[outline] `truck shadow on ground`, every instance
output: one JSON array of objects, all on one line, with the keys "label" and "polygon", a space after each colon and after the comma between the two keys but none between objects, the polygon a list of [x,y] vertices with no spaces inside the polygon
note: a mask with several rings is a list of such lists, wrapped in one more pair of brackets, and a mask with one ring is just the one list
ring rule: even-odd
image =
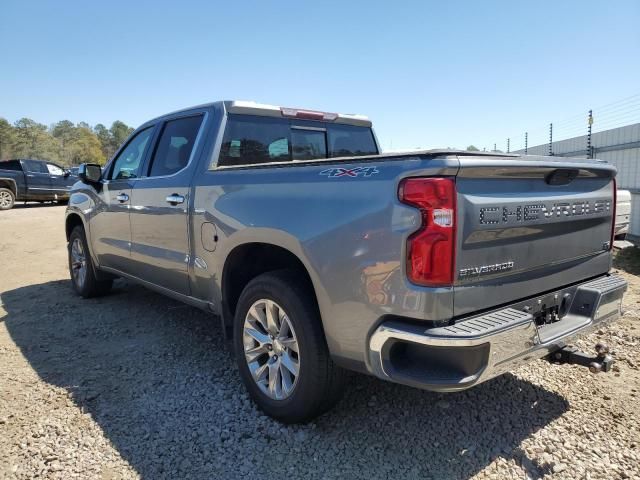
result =
[{"label": "truck shadow on ground", "polygon": [[258,412],[245,394],[216,318],[136,286],[118,280],[113,295],[84,301],[73,294],[68,280],[61,280],[11,290],[0,294],[7,315],[2,319],[16,344],[41,378],[50,384],[66,388],[79,408],[90,413],[118,452],[144,478],[431,478],[467,478],[481,470],[497,457],[516,460],[532,479],[546,474],[548,466],[532,462],[520,448],[521,441],[563,414],[569,408],[565,398],[508,374],[463,393],[440,395],[379,381],[362,375],[353,375],[344,398],[334,410],[306,426],[283,426]]},{"label": "truck shadow on ground", "polygon": [[640,249],[636,247],[632,247],[616,251],[613,260],[613,267],[627,272],[633,275],[640,275]]}]

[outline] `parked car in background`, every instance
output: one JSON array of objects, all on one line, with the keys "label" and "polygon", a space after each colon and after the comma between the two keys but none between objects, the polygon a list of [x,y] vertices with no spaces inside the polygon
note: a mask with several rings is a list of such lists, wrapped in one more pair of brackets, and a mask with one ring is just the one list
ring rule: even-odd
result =
[{"label": "parked car in background", "polygon": [[62,203],[68,201],[70,188],[77,180],[77,176],[71,175],[69,171],[52,162],[32,159],[15,159],[11,160],[0,161],[0,210],[7,210],[12,208],[16,201],[57,201]]},{"label": "parked car in background", "polygon": [[615,234],[616,237],[622,237],[628,233],[631,213],[631,193],[627,190],[617,190],[616,203],[616,211]]},{"label": "parked car in background", "polygon": [[608,371],[612,358],[582,356],[564,348],[576,335],[618,318],[626,281],[611,273],[616,167],[602,162],[567,158],[445,150],[382,154],[367,117],[261,105],[251,102],[219,102],[180,111],[148,121],[135,131],[101,173],[99,165],[82,165],[65,215],[72,288],[84,298],[107,293],[115,275],[129,279],[220,316],[222,333],[232,338],[240,376],[254,401],[268,414],[284,422],[303,422],[329,409],[339,398],[345,381],[344,368],[374,375],[385,380],[441,392],[464,390],[550,353],[571,363],[584,362],[594,371]]}]

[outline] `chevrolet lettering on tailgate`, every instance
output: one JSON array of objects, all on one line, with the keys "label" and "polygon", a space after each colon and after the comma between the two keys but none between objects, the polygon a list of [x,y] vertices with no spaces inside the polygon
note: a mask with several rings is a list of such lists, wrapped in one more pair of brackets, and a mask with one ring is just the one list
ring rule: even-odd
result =
[{"label": "chevrolet lettering on tailgate", "polygon": [[543,220],[551,220],[579,216],[603,214],[610,212],[611,208],[611,200],[603,199],[591,201],[589,200],[573,202],[565,202],[549,204],[541,202],[533,204],[510,206],[492,206],[480,208],[479,221],[480,225],[505,224]]}]

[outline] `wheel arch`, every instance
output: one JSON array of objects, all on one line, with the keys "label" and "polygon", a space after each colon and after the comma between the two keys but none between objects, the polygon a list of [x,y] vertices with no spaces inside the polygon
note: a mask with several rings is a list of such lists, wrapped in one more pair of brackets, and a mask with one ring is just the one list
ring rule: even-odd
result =
[{"label": "wheel arch", "polygon": [[280,270],[292,270],[297,272],[310,289],[314,296],[313,300],[318,304],[318,298],[312,277],[307,267],[300,257],[287,248],[272,243],[253,241],[235,246],[226,257],[222,271],[221,280],[222,320],[226,335],[230,337],[233,320],[240,295],[247,284],[254,278],[264,273]]},{"label": "wheel arch", "polygon": [[16,200],[17,200],[17,185],[15,180],[10,178],[0,178],[0,188],[5,188],[11,190]]},{"label": "wheel arch", "polygon": [[87,234],[86,229],[83,221],[80,215],[76,213],[70,213],[66,216],[65,223],[65,232],[67,241],[69,240],[71,233],[75,227],[80,226],[85,229],[85,235]]}]

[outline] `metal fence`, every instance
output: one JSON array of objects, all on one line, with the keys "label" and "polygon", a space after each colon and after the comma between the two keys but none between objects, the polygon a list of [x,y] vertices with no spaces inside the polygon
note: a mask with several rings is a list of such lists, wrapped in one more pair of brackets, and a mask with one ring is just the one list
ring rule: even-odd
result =
[{"label": "metal fence", "polygon": [[584,158],[595,158],[607,161],[618,168],[617,185],[619,189],[630,190],[632,195],[629,237],[640,247],[640,93],[597,107],[557,122],[552,122],[545,126],[505,138],[504,143],[495,143],[493,150],[497,150],[498,145],[504,145],[504,151],[523,154],[560,156]]},{"label": "metal fence", "polygon": [[[604,131],[592,133],[590,140],[587,134],[546,144],[528,147],[526,153],[534,155],[551,155],[584,158],[595,158],[608,161],[616,166],[618,170],[617,182],[619,188],[628,189],[635,193],[640,193],[640,123],[624,126]],[[525,153],[524,149],[514,151],[516,153]]]},{"label": "metal fence", "polygon": [[567,118],[551,122],[549,124],[506,137],[503,141],[494,143],[494,150],[500,149],[500,151],[532,153],[534,148],[536,153],[542,153],[548,155],[565,154],[567,145],[561,142],[566,140],[570,142],[571,148],[576,155],[581,156],[593,157],[596,152],[591,148],[597,148],[595,141],[596,134],[611,131],[617,131],[619,127],[625,127],[640,123],[640,93],[639,93],[608,104],[595,107]]}]

